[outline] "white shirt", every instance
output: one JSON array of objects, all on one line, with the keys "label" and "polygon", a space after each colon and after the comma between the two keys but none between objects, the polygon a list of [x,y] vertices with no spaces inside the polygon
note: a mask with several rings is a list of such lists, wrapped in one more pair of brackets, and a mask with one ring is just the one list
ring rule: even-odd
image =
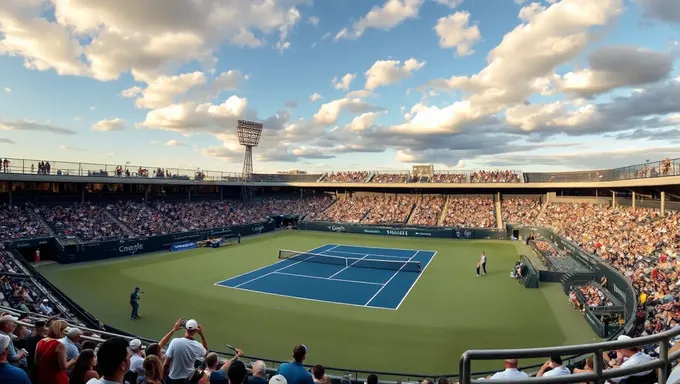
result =
[{"label": "white shirt", "polygon": [[206,349],[197,341],[183,337],[181,338],[176,338],[171,341],[166,354],[171,360],[169,375],[168,375],[170,379],[184,379],[190,376],[194,370],[194,364],[197,359],[206,356]]},{"label": "white shirt", "polygon": [[543,374],[543,377],[551,377],[571,374],[571,372],[568,367],[563,366],[559,366]]},{"label": "white shirt", "polygon": [[145,377],[145,371],[143,367],[143,364],[144,358],[136,354],[131,357],[130,371],[135,372],[138,374],[138,382],[143,382],[143,381]]},{"label": "white shirt", "polygon": [[484,253],[481,257],[481,261],[482,263],[486,263],[486,256]]},{"label": "white shirt", "polygon": [[508,368],[503,371],[495,373],[489,380],[516,380],[530,377],[527,374],[515,368]]},{"label": "white shirt", "polygon": [[[626,360],[621,364],[620,368],[624,368],[648,362],[654,359],[650,356],[642,352],[638,352]],[[643,372],[627,376],[620,377],[608,379],[613,382],[616,383],[628,377],[633,376],[644,376],[651,373],[653,370],[649,370]]]}]

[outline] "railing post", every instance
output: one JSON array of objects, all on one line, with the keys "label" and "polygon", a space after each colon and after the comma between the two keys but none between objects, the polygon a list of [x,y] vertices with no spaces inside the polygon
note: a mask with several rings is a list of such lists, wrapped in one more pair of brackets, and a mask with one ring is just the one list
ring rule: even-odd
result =
[{"label": "railing post", "polygon": [[658,384],[665,384],[668,378],[669,372],[670,361],[668,361],[669,339],[665,337],[660,343],[659,358],[661,360],[665,363],[659,370],[658,379]]},{"label": "railing post", "polygon": [[[597,378],[601,377],[604,363],[602,355],[603,355],[603,351],[601,350],[596,350],[594,354],[595,355],[593,359],[593,368],[594,372],[599,377]],[[602,380],[598,379],[596,382],[596,384],[602,383]]]}]

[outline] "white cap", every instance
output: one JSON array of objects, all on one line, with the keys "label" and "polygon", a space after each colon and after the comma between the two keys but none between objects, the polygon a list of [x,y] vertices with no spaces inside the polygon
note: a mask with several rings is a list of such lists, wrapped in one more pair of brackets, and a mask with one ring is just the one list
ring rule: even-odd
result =
[{"label": "white cap", "polygon": [[631,340],[632,338],[626,335],[620,335],[619,337],[618,335],[617,341],[624,341]]},{"label": "white cap", "polygon": [[74,327],[70,327],[66,329],[66,334],[70,339],[70,337],[74,337],[82,335],[84,333],[78,328]]},{"label": "white cap", "polygon": [[287,380],[286,379],[283,375],[278,374],[270,378],[269,383],[270,384],[287,384]]},{"label": "white cap", "polygon": [[129,346],[133,351],[137,351],[141,346],[142,344],[140,340],[138,339],[134,339],[129,342]]},{"label": "white cap", "polygon": [[43,299],[42,301],[43,303],[47,303],[50,301],[47,299]]},{"label": "white cap", "polygon": [[9,345],[11,340],[9,336],[2,334],[0,334],[0,353],[2,353],[7,349]]},{"label": "white cap", "polygon": [[197,330],[198,324],[196,320],[192,319],[191,319],[186,322],[185,327],[186,330]]}]

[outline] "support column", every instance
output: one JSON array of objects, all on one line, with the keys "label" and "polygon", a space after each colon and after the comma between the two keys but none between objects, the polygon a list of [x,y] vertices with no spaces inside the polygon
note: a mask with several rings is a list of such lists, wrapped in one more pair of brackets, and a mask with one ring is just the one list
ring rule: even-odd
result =
[{"label": "support column", "polygon": [[144,194],[144,198],[145,202],[148,202],[148,196],[150,188],[150,185],[146,185],[148,186],[145,186]]},{"label": "support column", "polygon": [[660,206],[661,216],[664,217],[665,217],[665,191],[661,191],[661,197]]},{"label": "support column", "polygon": [[13,193],[12,188],[13,190],[13,184],[12,182],[8,182],[8,204],[11,206],[13,202]]},{"label": "support column", "polygon": [[220,188],[220,201],[224,201],[224,186],[221,185]]},{"label": "support column", "polygon": [[188,200],[190,203],[191,199],[191,188],[189,185],[188,190]]},{"label": "support column", "polygon": [[612,191],[612,208],[616,208],[616,192],[614,191]]},{"label": "support column", "polygon": [[85,201],[85,185],[83,184],[81,184],[81,203],[84,203]]},{"label": "support column", "polygon": [[632,208],[635,209],[636,207],[636,193],[634,190],[632,193]]}]

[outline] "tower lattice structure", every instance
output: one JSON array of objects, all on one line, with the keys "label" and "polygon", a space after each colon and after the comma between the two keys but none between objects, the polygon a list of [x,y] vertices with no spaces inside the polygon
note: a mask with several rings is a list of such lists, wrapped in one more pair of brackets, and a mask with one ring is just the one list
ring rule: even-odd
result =
[{"label": "tower lattice structure", "polygon": [[244,161],[243,164],[242,177],[241,200],[247,200],[252,198],[253,193],[251,185],[253,169],[253,160],[252,158],[253,148],[258,146],[263,128],[263,124],[255,122],[243,120],[238,120],[237,125],[237,131],[239,140],[239,144],[245,147]]}]

